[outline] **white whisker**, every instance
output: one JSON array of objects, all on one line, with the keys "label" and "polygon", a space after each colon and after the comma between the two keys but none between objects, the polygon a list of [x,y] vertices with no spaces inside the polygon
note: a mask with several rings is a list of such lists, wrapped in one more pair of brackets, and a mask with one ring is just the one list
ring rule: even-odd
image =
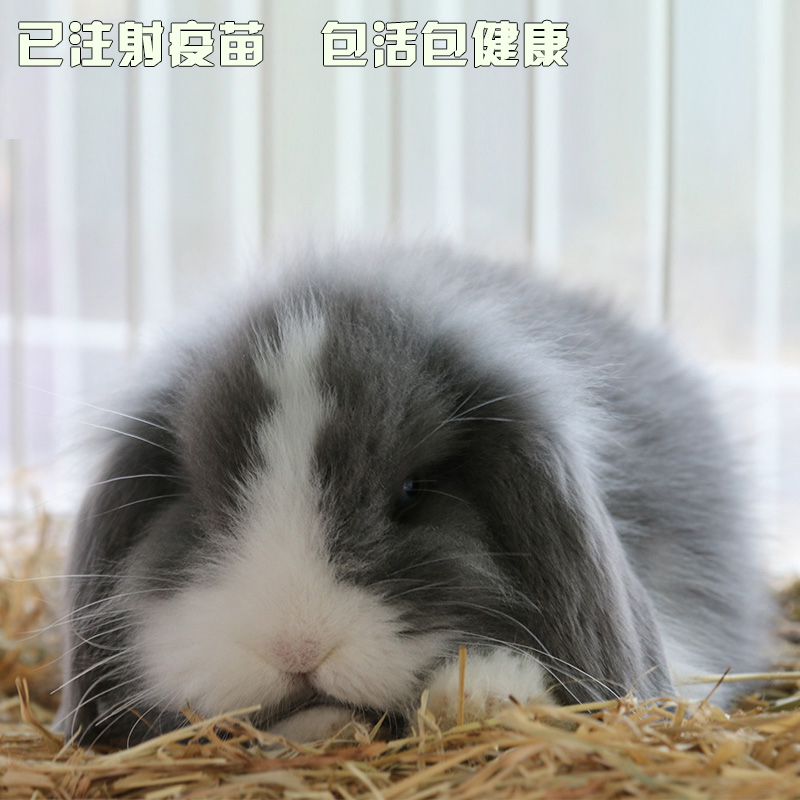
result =
[{"label": "white whisker", "polygon": [[101,659],[79,673],[73,676],[51,691],[50,694],[53,694],[65,688],[76,680],[98,668],[114,661],[127,653],[131,652],[131,648],[126,648],[102,659]]},{"label": "white whisker", "polygon": [[168,448],[162,445],[152,441],[144,437],[129,432],[98,424],[79,420],[78,422],[81,424],[119,434],[151,445],[172,454],[172,451]]},{"label": "white whisker", "polygon": [[129,502],[96,514],[89,515],[77,521],[82,522],[92,519],[138,504],[163,499],[179,497],[184,497],[187,495],[183,493],[170,493],[141,499]]},{"label": "white whisker", "polygon": [[464,504],[468,506],[470,505],[468,501],[464,499],[449,493],[438,490],[423,488],[419,490],[420,492],[431,493],[440,495],[448,497]]},{"label": "white whisker", "polygon": [[64,719],[65,721],[77,714],[80,709],[89,703],[96,701],[99,698],[124,686],[139,680],[138,677],[134,677],[113,686],[103,691],[87,697],[88,693],[99,683],[110,676],[107,674],[103,674],[89,686],[82,696],[80,701],[76,706]]},{"label": "white whisker", "polygon": [[154,422],[129,414],[99,406],[48,390],[38,387],[19,383],[25,388],[40,392],[45,394],[99,411],[112,414],[145,424],[172,434],[171,429]]}]

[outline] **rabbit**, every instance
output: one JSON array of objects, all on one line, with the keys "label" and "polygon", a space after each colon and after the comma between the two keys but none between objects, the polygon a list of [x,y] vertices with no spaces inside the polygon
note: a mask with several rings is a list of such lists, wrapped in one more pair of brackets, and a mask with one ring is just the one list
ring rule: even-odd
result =
[{"label": "rabbit", "polygon": [[[770,608],[738,461],[704,381],[662,333],[642,329],[611,308],[523,269],[434,247],[393,247],[299,255],[273,285],[250,284],[236,300],[196,321],[150,358],[121,410],[102,420],[108,435],[97,480],[85,497],[70,544],[66,593],[69,617],[60,728],[84,743],[130,745],[187,722],[187,708],[206,717],[249,707],[258,727],[298,740],[324,739],[353,720],[386,720],[391,732],[406,730],[427,688],[429,709],[443,725],[456,724],[459,701],[458,648],[466,645],[465,719],[489,718],[510,703],[577,704],[634,694],[641,698],[692,694],[686,675],[758,670],[768,657]],[[714,700],[730,704],[735,691],[723,683]]]}]

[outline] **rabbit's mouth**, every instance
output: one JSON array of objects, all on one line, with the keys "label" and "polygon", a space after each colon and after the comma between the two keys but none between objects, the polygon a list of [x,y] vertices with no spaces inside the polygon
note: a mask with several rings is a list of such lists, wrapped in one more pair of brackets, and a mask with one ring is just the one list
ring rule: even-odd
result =
[{"label": "rabbit's mouth", "polygon": [[407,729],[407,723],[403,715],[352,705],[318,691],[306,684],[277,706],[266,707],[250,717],[252,722],[258,728],[298,741],[312,741],[330,738],[340,733],[347,738],[352,738],[353,730],[346,730],[354,720],[371,732],[382,737],[397,738]]},{"label": "rabbit's mouth", "polygon": [[344,708],[349,708],[346,704],[335,698],[326,695],[318,691],[308,681],[298,681],[293,691],[277,704],[265,705],[257,712],[251,716],[251,720],[256,727],[268,730],[297,714],[321,707],[329,708],[333,707]]}]

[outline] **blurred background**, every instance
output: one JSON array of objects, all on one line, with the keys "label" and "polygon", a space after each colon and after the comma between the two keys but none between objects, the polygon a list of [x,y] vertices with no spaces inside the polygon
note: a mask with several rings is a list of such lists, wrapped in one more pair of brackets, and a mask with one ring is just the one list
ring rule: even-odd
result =
[{"label": "blurred background", "polygon": [[[43,510],[67,519],[80,500],[80,480],[67,443],[82,402],[97,402],[124,379],[136,354],[166,324],[221,286],[299,243],[370,237],[434,238],[499,257],[515,258],[579,286],[594,286],[644,322],[664,324],[712,375],[753,470],[767,561],[775,572],[800,571],[800,146],[800,0],[546,0],[417,2],[407,0],[91,1],[4,0],[0,5],[0,515],[5,533]],[[213,67],[170,67],[168,26],[189,20],[263,22],[263,61],[255,67],[219,67],[219,27],[214,28]],[[520,32],[517,66],[474,67],[472,34],[476,20],[517,22]],[[428,20],[467,23],[467,67],[424,67],[421,30]],[[372,22],[416,21],[418,60],[410,67],[373,67]],[[523,67],[523,22],[568,22],[567,67]],[[322,27],[330,20],[367,23],[367,67],[324,67]],[[128,19],[150,24],[164,22],[163,59],[157,66],[120,67],[117,24]],[[110,67],[70,66],[69,22],[111,22]],[[20,20],[63,21],[65,39],[55,50],[34,50],[34,57],[63,57],[61,67],[18,66]]]}]

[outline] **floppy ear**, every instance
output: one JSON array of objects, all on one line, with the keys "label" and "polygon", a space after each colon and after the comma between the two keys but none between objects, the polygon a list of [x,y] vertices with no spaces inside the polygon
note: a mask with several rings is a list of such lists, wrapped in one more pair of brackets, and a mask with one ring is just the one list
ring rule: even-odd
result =
[{"label": "floppy ear", "polygon": [[590,701],[623,695],[632,689],[639,697],[652,697],[675,691],[649,597],[631,568],[593,477],[551,433],[538,427],[533,431],[499,432],[506,445],[495,449],[488,469],[481,469],[482,506],[498,551],[506,552],[503,568],[513,576],[515,586],[534,602],[525,606],[525,624],[538,639],[536,646],[549,653],[553,661],[542,655],[542,664],[557,671],[567,663],[606,684],[588,679],[569,683],[569,692],[560,686],[554,690],[561,702]]},{"label": "floppy ear", "polygon": [[[120,591],[117,587],[126,554],[148,524],[181,489],[169,476],[176,474],[171,435],[165,428],[132,419],[116,418],[106,424],[116,429],[96,485],[89,490],[80,508],[70,543],[64,597],[65,613],[70,616],[66,627],[63,669],[64,687],[56,724],[70,734],[82,727],[81,741],[86,741],[100,707],[94,697],[102,697],[102,705],[114,704],[114,686],[125,679],[128,666],[111,657],[125,647],[126,622],[108,599]],[[147,417],[155,422],[157,415],[152,411]]]}]

